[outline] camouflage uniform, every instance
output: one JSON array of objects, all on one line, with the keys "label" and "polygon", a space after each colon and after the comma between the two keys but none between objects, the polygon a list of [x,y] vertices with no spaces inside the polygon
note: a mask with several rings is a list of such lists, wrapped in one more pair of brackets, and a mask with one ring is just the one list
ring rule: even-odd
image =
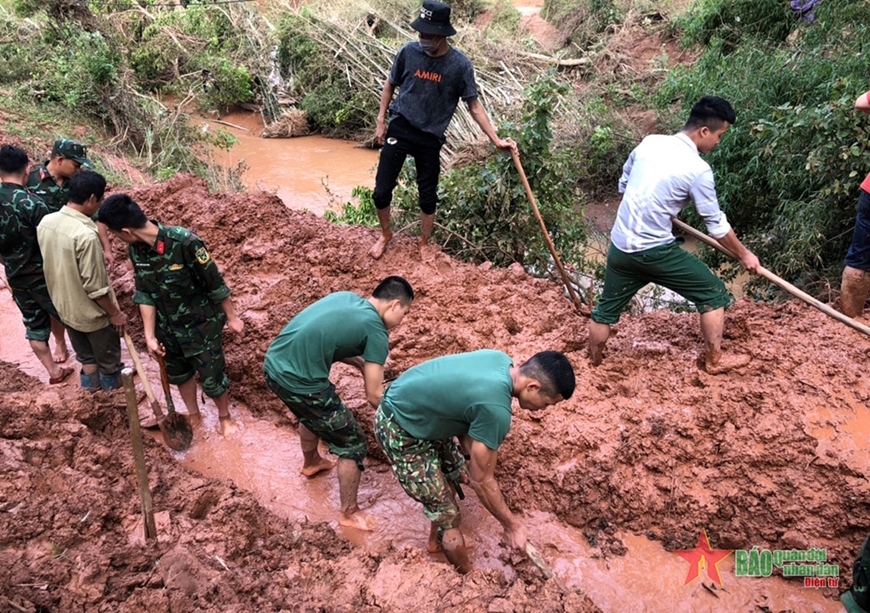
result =
[{"label": "camouflage uniform", "polygon": [[[47,166],[49,162],[47,161],[29,173],[26,186],[29,191],[42,199],[52,212],[57,212],[68,202],[69,192],[69,179],[62,186],[57,183],[48,170]],[[58,154],[66,158],[75,160],[84,167],[90,167],[90,163],[87,157],[87,146],[77,141],[66,139],[62,139],[55,142],[52,155]]]},{"label": "camouflage uniform", "polygon": [[264,376],[268,386],[279,397],[302,424],[319,438],[328,443],[329,452],[341,458],[351,459],[355,461],[360,471],[364,470],[363,460],[367,454],[367,445],[365,435],[360,425],[351,412],[344,404],[336,393],[334,385],[330,384],[326,390],[311,394],[299,394],[286,389],[277,382],[266,372]]},{"label": "camouflage uniform", "polygon": [[166,364],[170,382],[177,385],[190,379],[196,372],[200,373],[203,392],[214,399],[226,392],[229,384],[222,347],[222,331],[227,318],[219,304],[231,294],[217,266],[210,256],[202,240],[192,232],[182,227],[164,226],[154,221],[158,227],[158,235],[154,246],[139,242],[130,245],[129,252],[133,265],[136,290],[132,300],[136,303],[155,307],[157,313],[156,336],[166,349]]},{"label": "camouflage uniform", "polygon": [[4,261],[7,280],[15,301],[22,314],[26,332],[26,338],[30,340],[47,341],[50,335],[50,322],[49,315],[57,317],[57,313],[49,297],[43,270],[43,261],[37,239],[36,229],[42,218],[51,212],[43,201],[29,193],[18,184],[3,182],[0,186],[0,254]]},{"label": "camouflage uniform", "polygon": [[460,524],[460,510],[455,498],[452,484],[459,483],[459,475],[465,461],[455,438],[440,440],[417,439],[404,430],[395,420],[391,412],[382,404],[375,413],[374,433],[390,463],[394,473],[407,494],[423,504],[425,516],[437,526],[439,538],[446,529],[457,528]]}]

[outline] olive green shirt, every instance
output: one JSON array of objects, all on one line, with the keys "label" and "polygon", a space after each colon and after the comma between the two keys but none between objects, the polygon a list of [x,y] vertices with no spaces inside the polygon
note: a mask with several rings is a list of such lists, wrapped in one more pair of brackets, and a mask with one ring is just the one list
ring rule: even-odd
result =
[{"label": "olive green shirt", "polygon": [[424,362],[404,372],[384,393],[381,405],[393,414],[395,421],[413,437],[425,440],[443,440],[466,434],[495,451],[501,445],[511,425],[513,383],[510,374],[512,359],[503,352],[492,350],[480,350],[437,358]]},{"label": "olive green shirt", "polygon": [[111,324],[109,315],[94,300],[112,293],[96,225],[93,220],[65,205],[60,211],[44,216],[37,229],[37,234],[44,261],[44,273],[50,296],[63,323],[80,332],[88,333],[103,329]]},{"label": "olive green shirt", "polygon": [[270,377],[288,390],[301,394],[314,394],[328,389],[330,369],[333,363],[350,357],[361,356],[364,361],[383,365],[388,357],[389,349],[387,329],[376,308],[367,300],[352,292],[337,292],[329,295],[309,306],[294,317],[282,330],[269,347],[265,356],[264,370]]}]

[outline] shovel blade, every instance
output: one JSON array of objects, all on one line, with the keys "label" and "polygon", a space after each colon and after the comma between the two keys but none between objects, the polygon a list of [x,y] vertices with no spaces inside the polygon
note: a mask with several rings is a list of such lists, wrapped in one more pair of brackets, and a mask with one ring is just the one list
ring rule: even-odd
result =
[{"label": "shovel blade", "polygon": [[166,444],[172,449],[178,451],[182,451],[189,448],[193,439],[193,430],[191,425],[186,416],[178,413],[170,413],[163,421],[160,426],[163,433]]}]

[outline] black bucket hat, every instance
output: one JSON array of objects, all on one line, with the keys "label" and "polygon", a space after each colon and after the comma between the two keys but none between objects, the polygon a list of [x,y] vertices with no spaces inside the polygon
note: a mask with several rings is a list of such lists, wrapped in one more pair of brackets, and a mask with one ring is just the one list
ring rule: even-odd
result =
[{"label": "black bucket hat", "polygon": [[411,27],[418,32],[423,34],[447,37],[455,35],[456,31],[450,23],[450,14],[451,10],[449,6],[443,3],[432,0],[425,0],[421,9],[419,17],[411,23]]}]

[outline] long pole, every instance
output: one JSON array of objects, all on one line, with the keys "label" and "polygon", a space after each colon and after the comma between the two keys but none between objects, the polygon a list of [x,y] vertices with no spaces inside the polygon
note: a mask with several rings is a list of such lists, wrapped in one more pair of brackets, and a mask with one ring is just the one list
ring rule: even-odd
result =
[{"label": "long pole", "polygon": [[124,386],[134,459],[136,468],[137,482],[141,503],[144,529],[146,540],[154,540],[157,535],[151,494],[148,481],[147,467],[145,463],[142,436],[139,422],[137,398],[133,380],[133,369],[125,368],[122,372],[122,380]]},{"label": "long pole", "polygon": [[[757,274],[794,296],[802,300],[836,320],[858,331],[870,336],[870,328],[852,319],[809,295],[763,267],[758,266]],[[720,251],[724,254],[736,259],[736,256],[723,246],[715,239],[699,231],[676,218],[672,218],[673,224],[688,234]]]},{"label": "long pole", "polygon": [[570,298],[576,309],[585,315],[589,315],[589,309],[582,304],[576,294],[568,276],[559,258],[544,221],[537,206],[535,198],[523,168],[517,151],[512,151],[511,154],[516,167],[537,220],[541,229],[547,245],[569,294]]}]

